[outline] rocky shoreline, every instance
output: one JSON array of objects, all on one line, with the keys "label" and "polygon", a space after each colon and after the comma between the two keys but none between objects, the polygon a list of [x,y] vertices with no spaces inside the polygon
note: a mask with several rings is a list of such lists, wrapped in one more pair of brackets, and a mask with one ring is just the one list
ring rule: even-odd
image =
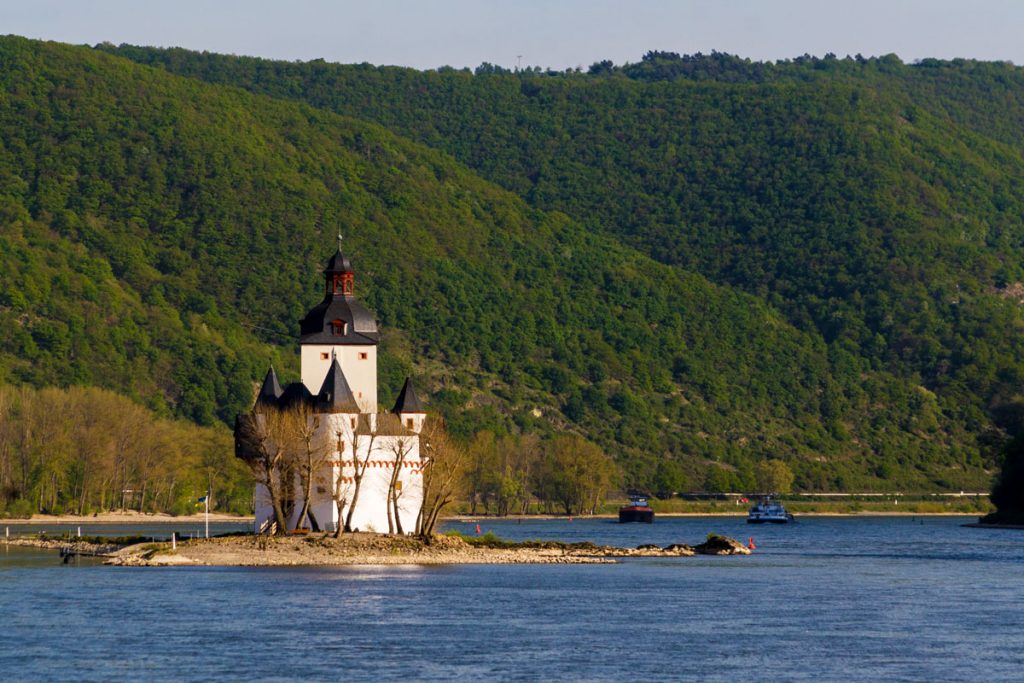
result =
[{"label": "rocky shoreline", "polygon": [[243,535],[178,542],[174,549],[169,542],[140,543],[124,547],[50,539],[11,539],[10,544],[59,549],[64,553],[102,556],[106,564],[125,566],[162,566],[185,565],[217,566],[386,565],[517,564],[577,564],[610,563],[629,557],[685,557],[697,555],[747,555],[752,551],[734,539],[713,535],[699,545],[675,544],[664,547],[646,544],[634,549],[584,543],[564,543],[553,541],[510,542],[499,539],[464,539],[458,536],[435,536],[429,544],[416,537],[358,533],[344,535],[337,539],[329,535],[274,537]]}]

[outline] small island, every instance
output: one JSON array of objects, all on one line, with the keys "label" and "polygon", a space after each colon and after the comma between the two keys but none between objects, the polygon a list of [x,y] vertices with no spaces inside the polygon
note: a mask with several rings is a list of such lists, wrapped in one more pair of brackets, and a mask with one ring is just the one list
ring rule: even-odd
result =
[{"label": "small island", "polygon": [[598,545],[590,542],[568,543],[556,541],[507,541],[491,534],[474,537],[455,535],[435,535],[428,540],[421,537],[370,533],[351,533],[336,537],[326,534],[275,536],[238,535],[176,542],[142,542],[122,545],[97,539],[45,540],[27,538],[10,540],[11,544],[59,549],[64,557],[87,555],[103,558],[106,564],[124,566],[305,566],[497,564],[575,564],[610,563],[632,557],[687,557],[697,555],[749,555],[752,551],[736,540],[711,533],[704,542],[696,545],[674,544],[663,547],[652,544],[631,548]]}]

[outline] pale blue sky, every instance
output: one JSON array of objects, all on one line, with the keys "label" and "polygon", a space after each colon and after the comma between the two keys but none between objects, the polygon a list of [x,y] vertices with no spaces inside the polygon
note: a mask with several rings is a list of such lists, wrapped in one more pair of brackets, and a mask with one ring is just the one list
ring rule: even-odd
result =
[{"label": "pale blue sky", "polygon": [[461,0],[293,0],[277,2],[262,0],[173,0],[156,3],[143,0],[0,0],[0,32],[80,44],[103,42],[169,46],[289,60],[321,58],[341,63],[364,62],[431,68],[443,65],[474,67],[484,61],[512,67],[522,54],[522,64],[562,69],[610,59],[618,63],[639,61],[645,51],[654,49],[688,53],[718,50],[756,59],[781,59],[808,53],[820,56],[826,53],[877,55],[895,52],[907,62],[926,57],[1007,60],[1024,65],[1024,0],[654,0],[647,2],[619,0],[507,0],[500,2]]}]

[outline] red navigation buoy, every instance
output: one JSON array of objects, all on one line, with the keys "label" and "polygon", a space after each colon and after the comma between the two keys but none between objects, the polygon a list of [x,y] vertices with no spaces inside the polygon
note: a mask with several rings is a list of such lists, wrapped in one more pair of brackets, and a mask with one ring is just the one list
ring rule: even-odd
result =
[{"label": "red navigation buoy", "polygon": [[748,543],[748,549],[752,550],[756,549],[756,546],[752,537],[750,537]]}]

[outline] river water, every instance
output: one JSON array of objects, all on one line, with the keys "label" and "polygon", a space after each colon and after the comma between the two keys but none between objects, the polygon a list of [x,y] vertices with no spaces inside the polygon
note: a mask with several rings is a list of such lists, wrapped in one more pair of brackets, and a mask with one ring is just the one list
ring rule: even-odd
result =
[{"label": "river water", "polygon": [[[758,548],[752,556],[633,559],[610,565],[555,565],[322,568],[114,568],[87,562],[63,567],[54,552],[0,547],[0,676],[5,680],[231,680],[550,679],[573,680],[755,680],[1018,681],[1024,679],[1024,531],[968,529],[959,517],[805,518],[789,526],[753,527],[736,517],[659,519],[654,525],[622,525],[604,520],[479,522],[483,530],[513,539],[540,538],[632,545],[700,542],[708,531],[754,540]],[[448,526],[475,534],[475,523],[452,523]]]}]

